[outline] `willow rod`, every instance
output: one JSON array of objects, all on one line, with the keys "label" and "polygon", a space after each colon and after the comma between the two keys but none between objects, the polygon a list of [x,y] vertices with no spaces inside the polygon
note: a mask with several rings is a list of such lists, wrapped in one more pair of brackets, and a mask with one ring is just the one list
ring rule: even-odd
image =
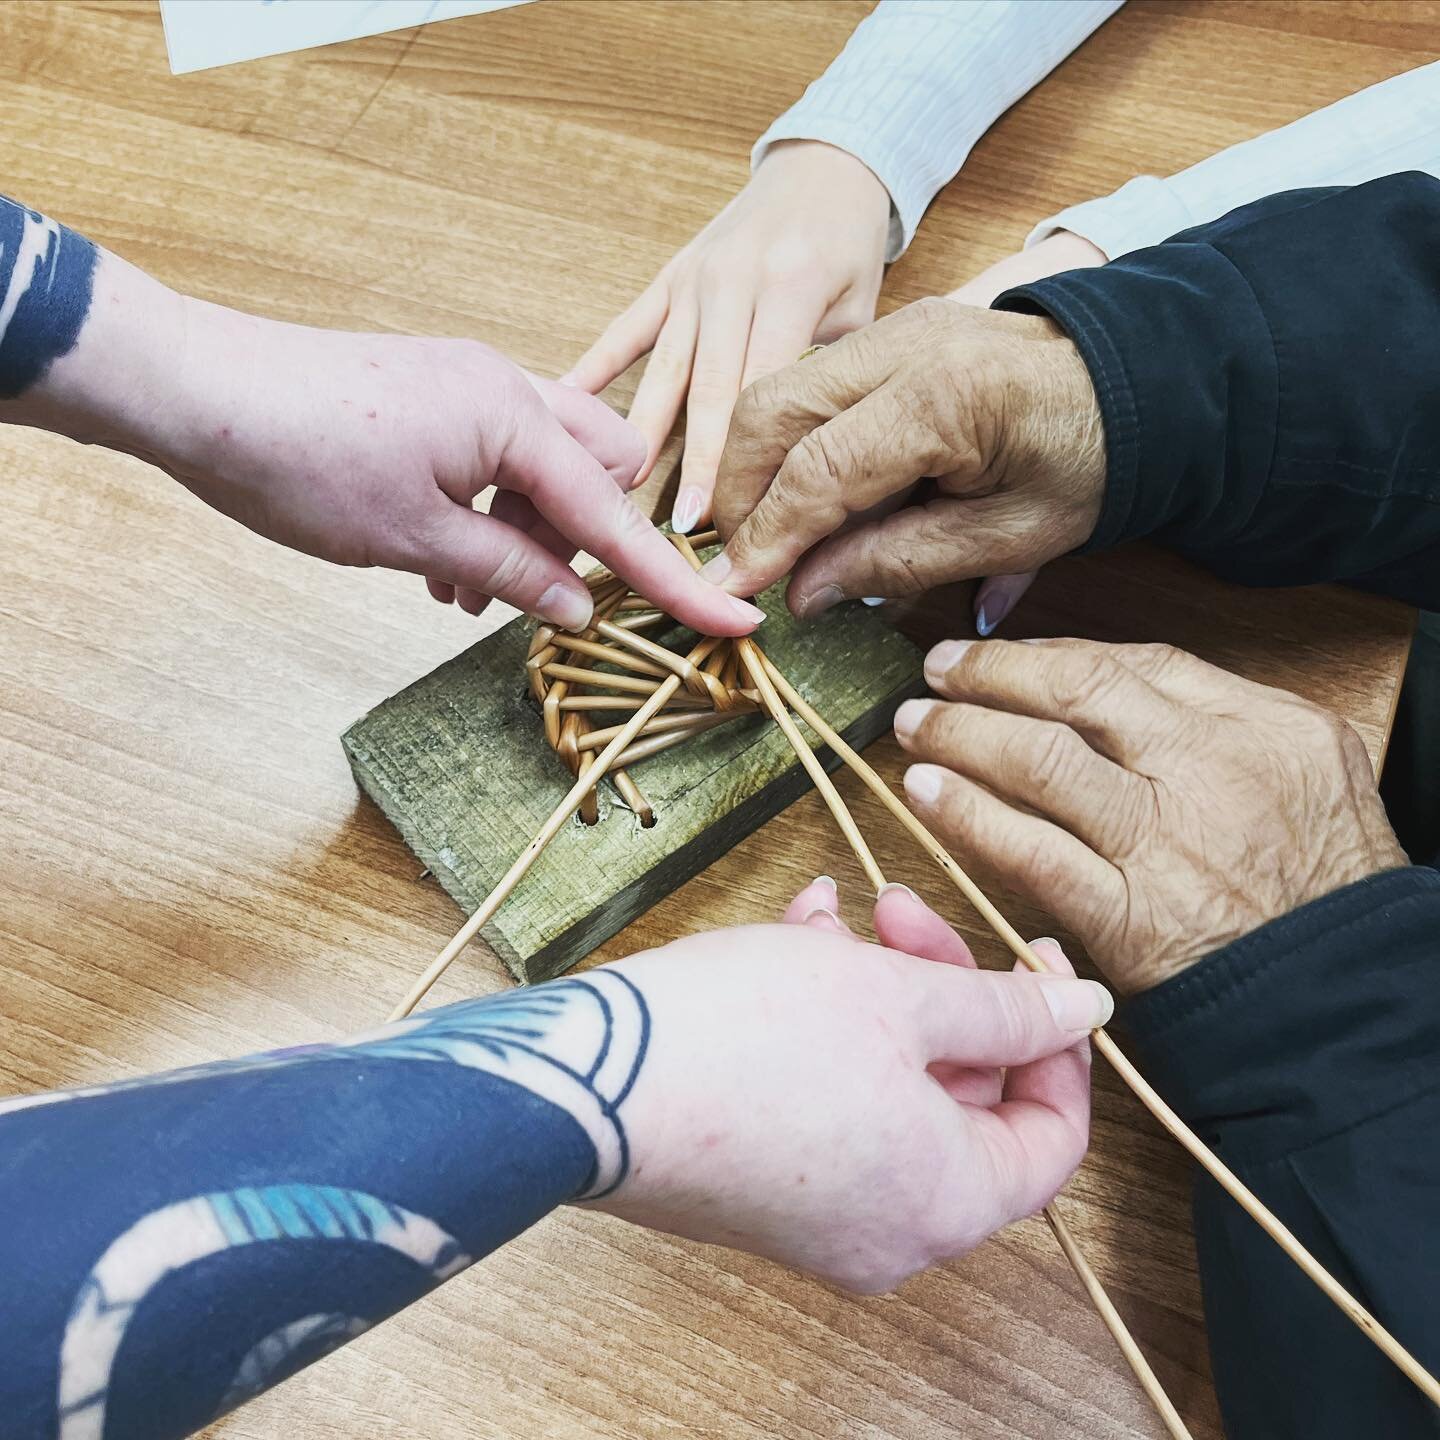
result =
[{"label": "willow rod", "polygon": [[[1351,1321],[1432,1401],[1440,1406],[1440,1383],[1360,1302],[1343,1287],[1290,1230],[1191,1129],[1148,1082],[1101,1026],[1091,1033],[1095,1046],[1158,1121]],[[1048,973],[1047,966],[915,815],[893,793],[884,780],[805,701],[768,659],[767,672],[786,702],[861,779],[932,857],[1012,953],[1033,972]]]}]

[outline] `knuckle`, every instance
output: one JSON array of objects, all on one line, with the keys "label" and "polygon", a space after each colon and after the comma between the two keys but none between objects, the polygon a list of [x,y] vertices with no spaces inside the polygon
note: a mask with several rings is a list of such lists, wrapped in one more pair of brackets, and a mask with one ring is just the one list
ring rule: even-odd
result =
[{"label": "knuckle", "polygon": [[521,593],[530,575],[530,566],[527,558],[518,547],[508,547],[498,555],[485,581],[486,588],[490,593],[505,598]]},{"label": "knuckle", "polygon": [[1071,792],[1078,773],[1089,751],[1085,743],[1073,730],[1059,724],[1047,724],[1038,740],[1011,748],[1010,760],[1027,770],[1037,793],[1043,797]]}]

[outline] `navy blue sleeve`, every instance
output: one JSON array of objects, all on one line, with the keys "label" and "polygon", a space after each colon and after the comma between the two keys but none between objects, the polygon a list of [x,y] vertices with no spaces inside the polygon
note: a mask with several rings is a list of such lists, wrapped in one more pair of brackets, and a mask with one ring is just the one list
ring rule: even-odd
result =
[{"label": "navy blue sleeve", "polygon": [[41,377],[52,361],[73,348],[91,308],[96,250],[90,241],[44,216],[0,196],[0,399],[15,397]]},{"label": "navy blue sleeve", "polygon": [[[1137,1060],[1162,1094],[1320,1260],[1432,1373],[1440,1368],[1440,991],[1440,873],[1415,866],[1380,875],[1341,890],[1257,930],[1127,1005],[1123,1018],[1132,1029]],[[1435,1409],[1207,1176],[1199,1176],[1194,1196],[1196,1234],[1214,1374],[1229,1440],[1431,1440],[1439,1432]]]},{"label": "navy blue sleeve", "polygon": [[1069,272],[1011,290],[997,299],[996,307],[1051,315],[1078,345],[1097,389],[1107,443],[1107,490],[1091,550],[1151,535],[1228,579],[1260,586],[1343,580],[1440,609],[1440,180],[1411,172],[1344,189],[1296,191],[1269,197],[1102,267]]},{"label": "navy blue sleeve", "polygon": [[615,971],[590,975],[432,1011],[350,1044],[285,1051],[106,1087],[0,1101],[0,1337],[0,1436],[25,1440],[163,1440],[185,1436],[369,1328],[516,1235],[558,1204],[613,1188],[625,1175],[629,1156],[619,1111],[645,1057],[649,1016],[639,991]]}]

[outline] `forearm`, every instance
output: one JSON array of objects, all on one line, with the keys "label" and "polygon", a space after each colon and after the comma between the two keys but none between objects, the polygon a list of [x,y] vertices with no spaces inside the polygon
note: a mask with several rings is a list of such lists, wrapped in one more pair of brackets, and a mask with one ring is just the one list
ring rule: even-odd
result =
[{"label": "forearm", "polygon": [[190,313],[198,309],[215,316],[227,312],[186,299],[122,259],[53,221],[0,197],[0,418],[0,422],[29,425],[142,456],[156,464],[173,463],[170,452],[181,447],[204,387],[196,382],[220,357],[186,353],[191,337]]},{"label": "forearm", "polygon": [[1179,231],[1210,222],[1236,208],[1280,191],[1321,186],[1353,185],[1408,170],[1440,175],[1440,63],[1415,69],[1369,87],[1280,128],[1228,148],[1165,180],[1148,174],[1135,177],[1111,195],[1072,206],[1038,224],[1026,241],[1026,249],[1063,230],[1084,237],[1112,259],[1161,242]]},{"label": "forearm", "polygon": [[649,1015],[637,989],[611,971],[448,1007],[344,1045],[285,1051],[91,1091],[67,1092],[0,1104],[0,1205],[8,1219],[0,1242],[0,1332],[7,1336],[6,1363],[0,1367],[0,1431],[17,1434],[184,1436],[373,1325],[513,1237],[559,1203],[618,1184],[629,1162],[618,1110],[644,1059]]},{"label": "forearm", "polygon": [[1296,584],[1345,579],[1428,606],[1440,605],[1440,433],[1433,416],[1433,377],[1440,372],[1440,272],[1434,264],[1434,238],[1440,230],[1440,181],[1408,174],[1348,190],[1296,192],[1271,198],[1104,267],[1074,271],[1006,292],[996,306],[1049,313],[1078,344],[1096,387],[1107,437],[1106,493],[1091,549],[1152,534],[1229,579],[1256,584]]},{"label": "forearm", "polygon": [[753,149],[752,163],[758,164],[773,142],[791,139],[821,140],[862,159],[888,189],[894,208],[888,259],[893,260],[907,247],[933,196],[958,172],[975,144],[1005,111],[1050,72],[1121,5],[1119,0],[950,0],[884,0],[857,29],[842,53],[797,103],[774,123]]},{"label": "forearm", "polygon": [[[1431,1143],[1440,1119],[1440,875],[1419,868],[1394,871],[1336,892],[1256,931],[1130,1004],[1139,1060],[1162,1092],[1314,1253],[1432,1370],[1440,1361],[1440,1328],[1435,1324],[1434,1283],[1440,1259],[1433,1223],[1434,1197],[1440,1190],[1440,1149]],[[1195,1191],[1196,1229],[1215,1376],[1231,1440],[1312,1440],[1373,1432],[1400,1439],[1433,1435],[1433,1412],[1419,1393],[1212,1183],[1202,1180]]]}]

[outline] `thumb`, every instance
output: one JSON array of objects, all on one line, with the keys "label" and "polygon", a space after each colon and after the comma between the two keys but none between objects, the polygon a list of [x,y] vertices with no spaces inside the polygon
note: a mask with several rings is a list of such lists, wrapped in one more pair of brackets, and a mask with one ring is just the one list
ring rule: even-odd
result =
[{"label": "thumb", "polygon": [[565,563],[530,535],[491,516],[439,496],[439,503],[418,544],[412,547],[401,566],[440,582],[498,598],[533,616],[568,629],[578,629],[588,623],[593,607],[587,586]]},{"label": "thumb", "polygon": [[916,974],[916,997],[921,1038],[928,1062],[943,1061],[974,1066],[1022,1066],[1069,1049],[1091,1030],[1106,1023],[1115,1009],[1110,992],[1096,982],[1065,976],[966,970],[958,967],[928,965]]}]

